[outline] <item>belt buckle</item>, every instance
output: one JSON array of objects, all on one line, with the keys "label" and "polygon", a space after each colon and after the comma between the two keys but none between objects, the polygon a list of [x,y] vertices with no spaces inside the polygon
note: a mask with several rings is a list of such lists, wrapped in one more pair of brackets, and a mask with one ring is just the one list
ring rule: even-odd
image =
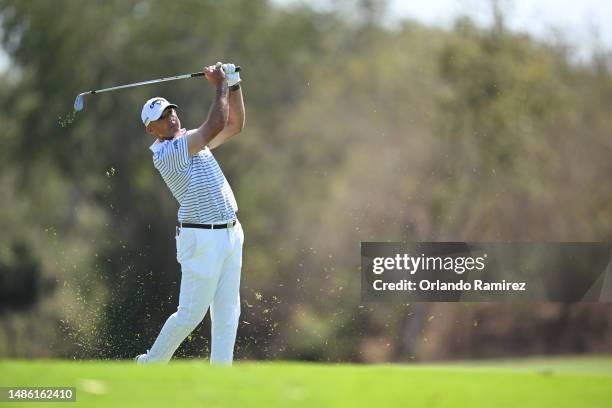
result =
[{"label": "belt buckle", "polygon": [[233,221],[229,221],[231,222],[228,222],[226,227],[228,228],[228,229],[233,227]]}]

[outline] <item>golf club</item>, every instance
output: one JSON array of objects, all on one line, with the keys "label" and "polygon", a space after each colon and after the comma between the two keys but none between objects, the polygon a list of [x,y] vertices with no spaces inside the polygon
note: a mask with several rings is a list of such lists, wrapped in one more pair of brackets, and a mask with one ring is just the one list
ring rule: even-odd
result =
[{"label": "golf club", "polygon": [[[112,87],[96,90],[89,91],[81,93],[76,97],[74,104],[74,111],[81,111],[84,106],[84,102],[83,97],[86,95],[91,95],[99,93],[140,86],[163,82],[176,80],[197,77],[206,75],[202,72],[198,72],[194,73],[191,73],[157,79],[134,83]],[[239,65],[235,67],[235,72],[240,72],[241,69]]]}]

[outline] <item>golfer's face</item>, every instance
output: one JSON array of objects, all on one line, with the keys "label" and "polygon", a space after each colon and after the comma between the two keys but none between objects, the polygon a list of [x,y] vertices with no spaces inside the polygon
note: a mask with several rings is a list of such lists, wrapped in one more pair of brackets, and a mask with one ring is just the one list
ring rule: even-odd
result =
[{"label": "golfer's face", "polygon": [[167,107],[163,112],[159,120],[160,120],[166,124],[169,130],[173,133],[180,131],[180,121],[178,117],[176,109],[173,107]]},{"label": "golfer's face", "polygon": [[158,120],[151,122],[152,127],[156,136],[166,138],[173,137],[180,132],[181,126],[180,120],[174,107],[167,107],[163,112],[161,116]]}]

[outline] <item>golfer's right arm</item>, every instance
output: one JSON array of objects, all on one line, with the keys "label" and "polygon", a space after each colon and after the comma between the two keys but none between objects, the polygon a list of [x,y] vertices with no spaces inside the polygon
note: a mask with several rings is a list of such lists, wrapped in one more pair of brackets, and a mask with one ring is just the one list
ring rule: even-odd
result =
[{"label": "golfer's right arm", "polygon": [[188,136],[188,150],[189,156],[195,155],[207,145],[223,130],[228,119],[229,112],[228,99],[228,88],[224,73],[220,65],[206,67],[204,71],[208,81],[215,86],[216,90],[214,99],[205,122],[195,131]]}]

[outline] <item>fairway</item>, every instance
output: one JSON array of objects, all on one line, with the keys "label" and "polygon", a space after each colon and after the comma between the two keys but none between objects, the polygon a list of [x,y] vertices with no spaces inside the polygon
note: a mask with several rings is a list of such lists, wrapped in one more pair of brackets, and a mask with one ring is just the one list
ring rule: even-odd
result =
[{"label": "fairway", "polygon": [[[233,368],[212,367],[202,360],[174,361],[166,366],[137,366],[130,362],[107,362],[95,361],[77,362],[53,360],[29,361],[7,360],[0,362],[0,386],[74,386],[77,390],[77,402],[51,405],[99,407],[108,406],[184,407],[189,406],[216,407],[254,407],[290,406],[309,407],[346,406],[483,407],[607,407],[612,399],[612,357],[590,357],[585,358],[563,358],[508,360],[438,364],[384,365],[369,366],[279,362],[252,362],[236,363]],[[41,407],[39,403],[1,403],[0,406]]]}]

